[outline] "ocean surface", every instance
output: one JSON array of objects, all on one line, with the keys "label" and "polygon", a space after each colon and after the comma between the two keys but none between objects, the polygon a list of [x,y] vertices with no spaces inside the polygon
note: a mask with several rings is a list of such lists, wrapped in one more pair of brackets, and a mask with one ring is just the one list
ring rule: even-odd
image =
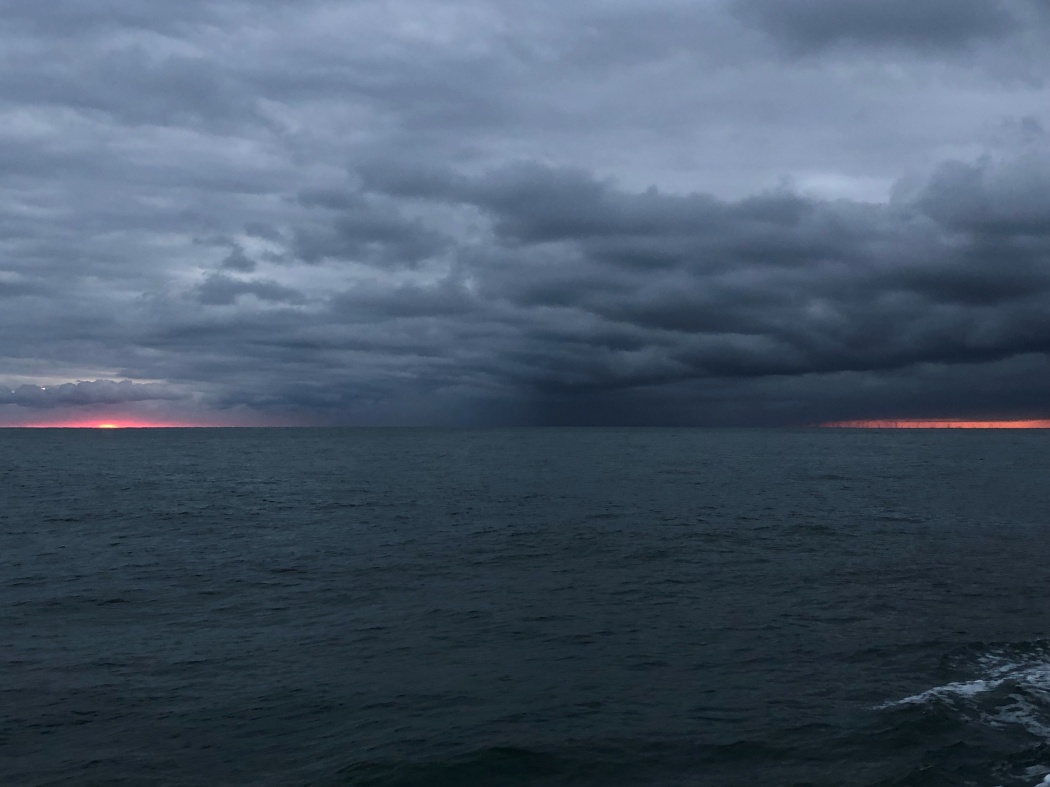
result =
[{"label": "ocean surface", "polygon": [[174,429],[170,430],[0,430],[0,781],[1,785],[367,785],[375,787],[573,785],[1038,785],[1050,771],[1050,437],[1047,431],[921,430],[917,431],[630,429],[440,430]]}]

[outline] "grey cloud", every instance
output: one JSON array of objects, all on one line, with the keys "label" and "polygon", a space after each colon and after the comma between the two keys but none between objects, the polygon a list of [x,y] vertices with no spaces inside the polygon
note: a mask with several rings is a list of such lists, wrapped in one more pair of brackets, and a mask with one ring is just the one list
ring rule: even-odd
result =
[{"label": "grey cloud", "polygon": [[[1050,325],[1039,316],[1050,306],[1049,244],[1034,220],[1044,215],[1033,201],[1050,183],[1050,171],[1018,161],[988,177],[1001,192],[1023,196],[1014,204],[985,199],[986,179],[960,164],[939,168],[915,203],[885,206],[815,200],[783,191],[730,203],[702,195],[676,196],[655,192],[631,193],[578,172],[522,166],[468,181],[448,175],[444,189],[430,171],[412,197],[469,201],[490,214],[495,240],[517,251],[521,264],[473,269],[481,294],[506,300],[527,309],[557,308],[649,332],[648,354],[599,353],[560,360],[554,347],[521,357],[540,386],[595,388],[649,385],[705,377],[739,377],[896,369],[919,363],[972,363],[1050,349]],[[557,245],[562,263],[543,266],[527,249]],[[1002,218],[958,207],[995,203]],[[944,183],[960,167],[970,174],[963,182]],[[390,191],[407,194],[407,179],[401,175]]]},{"label": "grey cloud", "polygon": [[486,304],[469,293],[460,282],[448,279],[435,286],[403,285],[391,289],[375,288],[356,288],[337,295],[330,301],[330,307],[340,319],[373,322],[419,317],[455,317],[486,308]]},{"label": "grey cloud", "polygon": [[[165,380],[190,399],[155,399],[143,409],[211,407],[226,413],[300,414],[304,422],[465,423],[801,423],[834,418],[1034,412],[1045,406],[1050,314],[1050,155],[1047,151],[1050,10],[1044,0],[871,2],[616,0],[416,3],[410,15],[391,2],[200,0],[153,6],[129,0],[0,0],[5,67],[0,85],[0,367],[7,382],[91,379]],[[4,400],[58,397],[49,390],[3,389]]]},{"label": "grey cloud", "polygon": [[[278,9],[284,4],[276,0],[229,0],[225,2],[212,2],[208,0],[189,0],[160,7],[148,7],[126,0],[100,0],[86,5],[75,0],[53,0],[44,12],[34,0],[4,0],[0,6],[8,22],[31,34],[49,34],[90,33],[121,31],[146,32],[173,36],[189,34],[202,28],[218,27],[245,22],[246,17],[265,9]],[[304,0],[301,6],[306,6],[311,0]]]},{"label": "grey cloud", "polygon": [[403,216],[400,204],[389,202],[383,205],[358,193],[334,190],[305,192],[301,197],[301,203],[308,208],[322,208],[333,212],[333,218],[311,226],[299,227],[290,250],[296,258],[308,263],[336,260],[359,262],[391,266],[413,266],[442,252],[448,246],[448,239],[439,231],[426,226],[418,220]]},{"label": "grey cloud", "polygon": [[859,372],[768,378],[689,381],[654,390],[622,389],[599,392],[590,397],[554,396],[533,401],[529,418],[535,422],[559,424],[691,425],[706,424],[756,426],[807,425],[836,420],[899,418],[902,412],[913,418],[943,418],[946,411],[956,418],[986,419],[992,402],[998,418],[1039,418],[1050,395],[1050,367],[1045,356],[1029,355],[1003,361],[977,365],[929,365],[875,375]]},{"label": "grey cloud", "polygon": [[251,295],[260,300],[273,303],[300,304],[306,301],[302,293],[273,281],[265,280],[239,280],[220,274],[211,274],[196,289],[196,297],[203,305],[232,305],[241,295]]},{"label": "grey cloud", "polygon": [[0,298],[13,298],[23,296],[27,296],[45,294],[48,290],[45,284],[37,280],[19,277],[13,277],[11,278],[0,278]]},{"label": "grey cloud", "polygon": [[[176,312],[149,342],[158,352],[196,352],[197,359],[175,378],[188,381],[221,369],[226,388],[213,402],[334,409],[458,388],[475,397],[505,397],[508,411],[542,413],[557,421],[591,402],[593,417],[614,418],[627,411],[676,412],[672,393],[701,385],[766,402],[766,418],[819,420],[821,380],[864,380],[864,390],[882,380],[899,406],[919,407],[909,387],[939,368],[977,369],[1050,352],[1049,239],[1026,221],[990,221],[983,212],[957,207],[986,204],[984,190],[1035,195],[1050,176],[1030,160],[992,165],[945,164],[907,201],[881,205],[814,199],[783,190],[733,202],[709,196],[630,191],[581,171],[522,165],[475,177],[421,173],[426,189],[408,189],[409,173],[401,173],[397,184],[365,178],[368,188],[409,199],[481,211],[491,231],[487,239],[449,247],[456,264],[432,284],[371,281],[332,295],[308,320],[287,313],[275,320],[232,311],[219,323],[190,322]],[[353,191],[329,194],[311,206],[331,222],[371,197]],[[203,300],[231,305],[253,285],[214,275]],[[264,359],[314,382],[295,385],[253,382]],[[733,408],[723,400],[695,420],[730,418]],[[793,389],[801,404],[775,406],[780,385]],[[1020,391],[1001,400],[1029,404],[1039,397]],[[953,403],[947,383],[938,396]],[[974,393],[967,407],[979,407],[982,398]]]},{"label": "grey cloud", "polygon": [[957,162],[945,164],[938,168],[921,198],[922,207],[928,214],[947,227],[993,235],[1040,236],[1050,236],[1050,155],[1025,155],[1007,162],[999,163],[987,160],[971,164]]},{"label": "grey cloud", "polygon": [[275,228],[256,221],[251,221],[246,224],[244,229],[246,234],[253,237],[274,241],[279,241],[283,240],[281,233]]},{"label": "grey cloud", "polygon": [[73,59],[52,61],[42,70],[32,69],[36,59],[32,53],[24,53],[25,62],[7,70],[7,77],[0,77],[0,92],[9,97],[15,97],[41,105],[48,104],[110,114],[121,123],[140,124],[230,127],[231,121],[239,122],[256,113],[256,107],[234,75],[226,73],[207,58],[171,55],[158,57],[139,46],[123,50],[100,53],[88,64]]},{"label": "grey cloud", "polygon": [[222,260],[221,265],[223,268],[240,272],[253,272],[258,264],[255,261],[248,257],[240,247],[236,247]]},{"label": "grey cloud", "polygon": [[921,48],[957,48],[977,40],[1002,37],[1022,24],[1012,4],[1003,0],[881,0],[877,2],[862,0],[796,0],[789,2],[774,0],[734,0],[734,7],[742,19],[755,24],[794,51],[811,51],[842,43],[877,45],[893,44]]},{"label": "grey cloud", "polygon": [[153,401],[163,400],[171,401],[185,398],[185,394],[175,390],[170,386],[154,383],[139,384],[129,380],[116,381],[106,380],[95,380],[49,386],[22,385],[15,388],[0,385],[0,405],[17,405],[30,408],[54,408],[71,406]]},{"label": "grey cloud", "polygon": [[505,242],[530,244],[566,241],[593,243],[605,262],[637,263],[649,269],[664,259],[670,264],[680,264],[683,255],[692,255],[693,265],[723,265],[727,255],[696,255],[698,242],[717,252],[721,243],[735,244],[742,255],[780,265],[826,253],[836,241],[849,242],[851,234],[870,231],[865,222],[856,222],[848,207],[836,212],[788,191],[773,192],[730,203],[705,194],[669,195],[653,189],[637,194],[618,189],[612,181],[598,179],[579,169],[546,167],[535,164],[520,164],[492,171],[482,178],[467,180],[448,173],[443,180],[432,170],[414,180],[402,175],[391,181],[365,173],[364,184],[400,196],[463,202],[479,207],[494,218],[494,233]]}]

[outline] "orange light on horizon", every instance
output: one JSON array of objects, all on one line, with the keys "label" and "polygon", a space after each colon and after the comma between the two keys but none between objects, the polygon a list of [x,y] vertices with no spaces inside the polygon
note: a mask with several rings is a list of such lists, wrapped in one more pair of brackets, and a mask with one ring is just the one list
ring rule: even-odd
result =
[{"label": "orange light on horizon", "polygon": [[101,429],[116,429],[121,427],[116,424],[112,423],[105,423],[101,424],[98,424],[96,428]]},{"label": "orange light on horizon", "polygon": [[872,419],[870,420],[849,420],[823,423],[818,426],[826,428],[896,429],[1046,429],[1050,429],[1050,419],[1006,420],[965,420],[943,419],[903,419],[899,420],[883,419]]}]

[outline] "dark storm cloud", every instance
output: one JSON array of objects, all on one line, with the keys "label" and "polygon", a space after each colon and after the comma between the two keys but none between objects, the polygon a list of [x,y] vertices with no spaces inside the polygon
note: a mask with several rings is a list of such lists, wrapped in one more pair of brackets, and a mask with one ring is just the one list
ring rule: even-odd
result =
[{"label": "dark storm cloud", "polygon": [[1046,159],[1039,157],[1021,157],[1003,166],[996,166],[987,161],[970,164],[954,162],[944,164],[938,168],[920,200],[921,208],[936,220],[949,228],[994,237],[1016,236],[1022,239],[1028,236],[1038,238],[1050,236],[1050,181]]},{"label": "dark storm cloud", "polygon": [[[1050,168],[1045,157],[1026,160],[942,165],[911,202],[885,205],[819,200],[781,191],[729,203],[706,195],[667,195],[653,190],[634,194],[578,171],[516,165],[473,180],[429,171],[387,178],[365,176],[364,184],[408,197],[470,203],[490,216],[494,241],[510,255],[507,264],[481,263],[470,271],[481,297],[512,304],[535,318],[519,347],[504,357],[528,366],[531,383],[549,390],[596,389],[659,385],[701,378],[736,378],[894,370],[922,363],[977,363],[1050,350],[1050,226]],[[588,319],[611,330],[635,331],[634,341],[617,350],[593,341],[581,328]],[[555,337],[543,323],[543,310],[562,310],[581,324]]]},{"label": "dark storm cloud", "polygon": [[296,232],[292,251],[296,259],[315,264],[328,259],[353,259],[380,265],[399,266],[412,266],[441,252],[447,245],[447,239],[439,232],[403,215],[400,205],[395,202],[376,202],[358,194],[330,190],[305,192],[301,197],[301,204],[308,208],[319,208],[333,212],[334,218],[309,227],[300,227]]},{"label": "dark storm cloud", "polygon": [[16,405],[32,408],[54,408],[78,405],[110,404],[164,400],[178,400],[186,396],[168,386],[154,383],[139,384],[128,380],[117,381],[95,380],[44,387],[23,385],[14,389],[0,385],[0,405]]},{"label": "dark storm cloud", "polygon": [[30,2],[0,0],[0,165],[0,400],[6,413],[48,402],[70,408],[107,402],[190,420],[198,406],[249,422],[291,413],[305,423],[805,423],[827,419],[1045,413],[1050,345],[1050,81],[1050,6],[1033,0],[723,2],[502,0],[257,2],[223,0],[150,6],[128,0]]}]

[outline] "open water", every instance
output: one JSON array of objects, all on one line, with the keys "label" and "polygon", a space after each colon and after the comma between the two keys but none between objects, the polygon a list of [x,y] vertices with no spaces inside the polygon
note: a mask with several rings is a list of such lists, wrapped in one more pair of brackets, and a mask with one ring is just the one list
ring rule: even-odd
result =
[{"label": "open water", "polygon": [[1050,771],[1050,436],[1042,431],[432,430],[0,430],[0,785],[368,785],[376,787],[574,785],[1037,785]]}]

